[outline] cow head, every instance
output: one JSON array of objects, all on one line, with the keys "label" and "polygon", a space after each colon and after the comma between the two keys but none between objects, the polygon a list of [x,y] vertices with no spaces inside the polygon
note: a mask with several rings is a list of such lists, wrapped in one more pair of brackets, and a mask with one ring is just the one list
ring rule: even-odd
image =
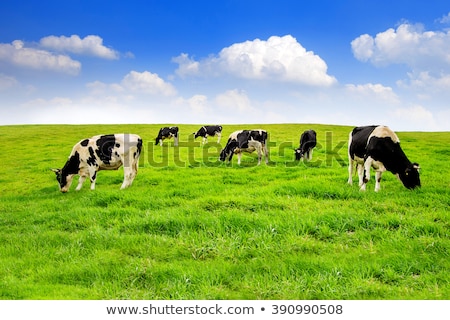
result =
[{"label": "cow head", "polygon": [[231,161],[232,155],[233,157],[233,150],[232,150],[228,148],[223,148],[225,149],[221,150],[219,158],[220,161],[227,161],[225,160]]},{"label": "cow head", "polygon": [[72,183],[73,179],[73,174],[68,175],[63,173],[63,170],[59,169],[51,169],[56,175],[56,180],[58,181],[60,189],[61,192],[66,193],[69,189]]},{"label": "cow head", "polygon": [[413,163],[408,166],[404,172],[400,173],[399,172],[399,177],[405,187],[409,189],[414,189],[421,186],[420,178],[419,175],[419,171],[420,167],[417,163]]},{"label": "cow head", "polygon": [[204,127],[200,128],[197,132],[192,133],[194,134],[194,139],[195,139],[200,136],[205,136],[206,132],[206,129]]},{"label": "cow head", "polygon": [[235,153],[239,150],[237,147],[237,142],[235,141],[229,141],[225,147],[225,148],[221,150],[219,158],[220,161],[231,161],[232,158],[234,153]]},{"label": "cow head", "polygon": [[295,160],[301,160],[301,159],[303,156],[303,151],[299,148],[298,148],[294,150],[295,156]]}]

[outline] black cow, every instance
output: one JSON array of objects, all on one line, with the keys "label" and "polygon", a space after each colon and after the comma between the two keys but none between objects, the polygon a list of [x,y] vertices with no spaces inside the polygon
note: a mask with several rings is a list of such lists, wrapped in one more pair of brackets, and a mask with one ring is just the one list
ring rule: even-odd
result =
[{"label": "black cow", "polygon": [[267,131],[260,129],[254,130],[241,130],[233,132],[230,136],[225,147],[220,154],[220,160],[223,161],[227,160],[229,162],[231,161],[233,154],[237,154],[238,158],[238,166],[241,161],[242,152],[253,153],[251,152],[257,151],[258,155],[258,165],[260,165],[263,152],[265,156],[265,161],[268,165],[268,152],[266,147],[266,143],[268,136]]},{"label": "black cow", "polygon": [[364,126],[354,128],[349,136],[348,157],[349,155],[349,168],[348,166],[349,176],[348,183],[352,184],[353,169],[356,163],[359,179],[359,183],[361,190],[366,190],[366,184],[370,178],[370,168],[373,167],[376,172],[376,178],[375,191],[380,191],[380,186],[381,176],[384,171],[389,171],[396,175],[407,189],[413,189],[421,186],[419,175],[419,164],[410,162],[401,148],[399,138],[391,129],[386,126]]},{"label": "black cow", "polygon": [[222,126],[217,125],[215,126],[204,126],[199,129],[195,134],[194,132],[194,139],[196,139],[198,137],[203,137],[203,143],[204,145],[207,141],[207,137],[210,136],[218,136],[218,140],[217,143],[220,143],[221,136],[222,130]]},{"label": "black cow", "polygon": [[301,135],[300,140],[300,144],[299,148],[295,149],[295,159],[298,160],[302,159],[302,158],[308,161],[312,159],[313,148],[316,147],[317,142],[316,137],[316,132],[313,130],[305,130]]},{"label": "black cow", "polygon": [[176,125],[171,127],[164,127],[160,129],[158,135],[155,140],[155,145],[159,144],[158,143],[162,146],[163,142],[163,140],[167,139],[174,138],[174,146],[178,146],[178,133],[179,129]]},{"label": "black cow", "polygon": [[90,189],[94,190],[98,170],[116,170],[123,165],[124,169],[124,180],[121,189],[129,187],[132,183],[138,171],[138,162],[142,148],[143,141],[138,135],[132,134],[112,134],[110,135],[100,135],[90,138],[82,140],[74,146],[67,161],[62,169],[51,169],[56,173],[56,177],[60,187],[60,191],[64,193],[68,191],[75,175],[79,175],[78,185],[75,190],[80,190],[85,179],[89,176],[91,183]]}]

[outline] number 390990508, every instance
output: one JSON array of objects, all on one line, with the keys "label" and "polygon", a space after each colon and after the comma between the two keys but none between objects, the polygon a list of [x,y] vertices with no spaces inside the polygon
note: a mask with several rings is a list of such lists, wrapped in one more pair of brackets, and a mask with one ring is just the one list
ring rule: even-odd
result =
[{"label": "number 390990508", "polygon": [[272,305],[272,314],[343,314],[343,309],[342,305],[327,305],[323,304],[319,305],[310,305],[304,304],[306,305]]}]

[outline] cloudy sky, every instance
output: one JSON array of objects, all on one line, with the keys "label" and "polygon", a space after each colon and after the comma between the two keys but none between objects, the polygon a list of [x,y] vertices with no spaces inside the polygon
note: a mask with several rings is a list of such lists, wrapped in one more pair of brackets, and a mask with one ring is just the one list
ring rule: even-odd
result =
[{"label": "cloudy sky", "polygon": [[5,0],[0,2],[0,125],[13,124],[157,123],[180,124],[316,123],[352,125],[385,124],[396,130],[450,131],[450,4],[439,0],[395,1],[326,0],[308,1],[289,0],[157,1],[86,1],[15,1]]}]

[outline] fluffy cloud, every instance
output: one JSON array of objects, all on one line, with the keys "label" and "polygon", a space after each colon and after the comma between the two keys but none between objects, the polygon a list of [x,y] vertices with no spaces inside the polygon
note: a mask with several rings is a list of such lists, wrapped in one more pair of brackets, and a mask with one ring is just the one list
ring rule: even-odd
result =
[{"label": "fluffy cloud", "polygon": [[319,56],[314,54],[312,51],[308,51],[290,35],[281,37],[275,36],[270,37],[267,41],[258,39],[234,44],[221,50],[219,54],[204,59],[200,61],[195,61],[186,54],[182,54],[172,60],[180,65],[176,72],[180,77],[201,75],[206,76],[217,76],[227,74],[243,79],[268,80],[291,82],[310,85],[321,86],[328,86],[337,82],[334,77],[327,74],[327,65]]},{"label": "fluffy cloud", "polygon": [[176,70],[177,74],[183,78],[186,76],[193,75],[198,75],[199,71],[200,63],[190,58],[187,54],[184,53],[179,56],[172,59],[172,61],[179,64],[179,68]]},{"label": "fluffy cloud", "polygon": [[18,81],[13,77],[2,74],[0,74],[0,91],[9,89],[17,85],[18,83]]},{"label": "fluffy cloud", "polygon": [[146,71],[141,73],[136,71],[131,71],[122,79],[121,85],[130,91],[155,95],[172,96],[176,95],[176,90],[172,84],[166,82],[156,74]]},{"label": "fluffy cloud", "polygon": [[150,95],[154,97],[174,97],[177,93],[175,88],[169,83],[160,78],[157,74],[146,71],[143,72],[131,71],[118,83],[106,83],[99,81],[90,82],[85,86],[89,89],[91,97],[103,97],[112,100],[116,100],[127,101],[135,99],[138,96],[143,96],[143,100],[145,96]]},{"label": "fluffy cloud", "polygon": [[391,115],[395,118],[401,123],[408,123],[409,125],[413,125],[420,130],[420,129],[425,128],[429,130],[430,128],[435,129],[439,128],[436,122],[432,112],[420,105],[413,105],[415,106],[404,108],[399,108],[393,111]]},{"label": "fluffy cloud", "polygon": [[391,28],[383,32],[379,33],[374,37],[367,34],[362,35],[352,41],[351,44],[354,56],[359,60],[366,62],[367,61],[379,66],[393,64],[405,64],[414,68],[430,68],[434,67],[439,68],[443,67],[449,69],[450,65],[450,32],[438,31],[425,31],[421,25],[414,25],[407,23],[403,23],[395,29]]},{"label": "fluffy cloud", "polygon": [[207,111],[208,107],[208,100],[207,96],[197,94],[199,95],[195,95],[187,100],[188,104],[193,111],[197,113],[203,113]]},{"label": "fluffy cloud", "polygon": [[103,44],[103,40],[101,37],[94,35],[89,35],[82,39],[77,35],[73,35],[69,37],[63,36],[58,37],[56,36],[51,36],[45,37],[40,40],[40,44],[42,47],[57,51],[74,53],[77,54],[89,55],[106,59],[118,59],[119,55],[116,51],[104,46]]},{"label": "fluffy cloud", "polygon": [[255,111],[249,98],[245,92],[240,90],[235,89],[233,90],[229,90],[223,93],[216,96],[215,101],[218,106],[229,111],[236,112],[240,114],[248,112]]},{"label": "fluffy cloud", "polygon": [[432,75],[427,71],[416,73],[409,73],[408,75],[409,79],[397,81],[397,85],[404,88],[411,88],[415,90],[421,91],[422,90],[430,92],[428,93],[443,92],[450,92],[450,74],[441,74],[437,76]]},{"label": "fluffy cloud", "polygon": [[358,96],[367,99],[367,98],[372,99],[380,99],[392,103],[398,103],[400,98],[396,95],[391,87],[387,87],[380,84],[374,84],[368,83],[370,84],[358,85],[350,84],[346,85],[346,90],[354,96]]},{"label": "fluffy cloud", "polygon": [[448,15],[444,15],[441,19],[438,19],[438,22],[444,24],[450,24],[450,13],[446,14]]},{"label": "fluffy cloud", "polygon": [[64,55],[57,55],[48,51],[29,47],[25,47],[24,41],[16,40],[10,44],[0,43],[0,60],[1,60],[14,65],[40,70],[49,70],[66,73],[74,75],[78,74],[81,68],[81,63],[72,59],[68,56]]}]

